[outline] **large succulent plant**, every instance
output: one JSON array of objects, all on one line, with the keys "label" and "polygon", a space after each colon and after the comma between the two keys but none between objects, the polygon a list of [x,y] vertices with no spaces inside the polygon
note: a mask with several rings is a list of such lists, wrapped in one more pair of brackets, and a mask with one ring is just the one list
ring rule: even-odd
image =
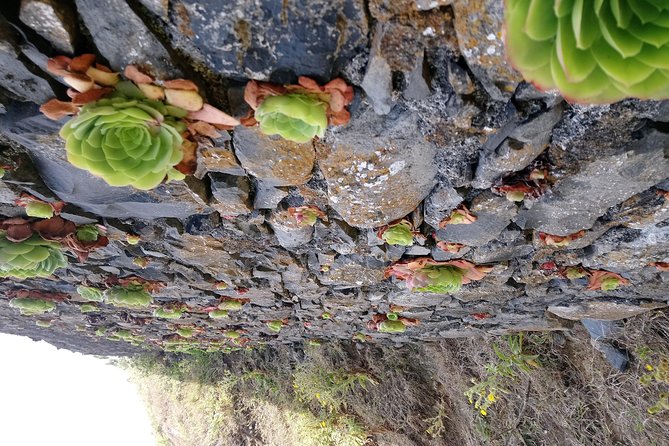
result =
[{"label": "large succulent plant", "polygon": [[183,140],[180,134],[186,127],[177,118],[186,115],[184,111],[176,107],[166,106],[162,102],[145,99],[131,99],[121,96],[112,98],[102,99],[84,106],[78,115],[64,125],[60,132],[66,143],[68,161],[77,167],[87,170],[103,179],[112,186],[133,186],[139,189],[148,190],[154,188],[166,178],[182,177],[184,176],[173,168],[181,161],[183,154],[181,148]]},{"label": "large succulent plant", "polygon": [[0,277],[12,277],[20,279],[35,277],[48,277],[57,269],[67,266],[67,260],[61,251],[58,243],[47,241],[36,235],[20,242],[13,242],[7,239],[6,235],[0,233]]},{"label": "large succulent plant", "polygon": [[477,265],[464,260],[455,260],[443,262],[436,261],[430,258],[420,258],[412,261],[396,263],[387,268],[385,272],[386,277],[393,276],[400,280],[405,280],[408,288],[413,291],[435,293],[454,293],[460,290],[461,286],[470,282],[480,280],[493,268]]},{"label": "large succulent plant", "polygon": [[669,99],[669,2],[661,0],[506,0],[506,44],[509,58],[526,79],[543,89],[557,88],[565,98],[579,102],[596,103],[610,103],[629,97],[648,99]]},{"label": "large succulent plant", "polygon": [[145,308],[151,305],[153,298],[150,293],[146,290],[142,284],[132,284],[125,286],[115,286],[106,291],[105,296],[106,301],[111,304],[117,306],[129,308]]},{"label": "large succulent plant", "polygon": [[10,301],[10,306],[19,309],[22,315],[33,315],[47,313],[53,311],[56,307],[56,303],[50,300],[26,297],[27,298],[15,298]]}]

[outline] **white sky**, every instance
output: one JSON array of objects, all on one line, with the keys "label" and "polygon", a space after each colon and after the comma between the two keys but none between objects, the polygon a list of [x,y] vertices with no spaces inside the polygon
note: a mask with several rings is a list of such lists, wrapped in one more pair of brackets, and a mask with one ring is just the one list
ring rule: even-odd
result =
[{"label": "white sky", "polygon": [[148,415],[134,385],[128,381],[127,374],[124,370],[107,364],[106,360],[58,349],[45,342],[35,342],[25,337],[0,334],[0,446],[152,446],[156,444]]}]

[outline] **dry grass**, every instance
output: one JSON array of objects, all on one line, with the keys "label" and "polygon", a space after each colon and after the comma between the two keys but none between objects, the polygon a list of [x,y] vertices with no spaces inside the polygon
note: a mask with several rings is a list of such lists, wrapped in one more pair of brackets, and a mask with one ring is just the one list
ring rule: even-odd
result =
[{"label": "dry grass", "polygon": [[[176,374],[173,366],[163,367],[163,372],[182,379],[148,377],[142,384],[158,426],[172,445],[362,446],[482,446],[659,446],[669,444],[669,414],[650,415],[647,410],[666,389],[658,382],[645,387],[638,382],[648,364],[656,364],[662,358],[669,358],[669,319],[665,313],[657,312],[628,321],[615,343],[632,353],[629,370],[617,373],[592,346],[584,329],[578,324],[569,332],[528,334],[523,342],[527,353],[539,355],[541,366],[502,382],[509,394],[500,394],[485,416],[481,416],[464,395],[474,380],[485,380],[488,365],[500,363],[492,344],[505,345],[502,338],[456,340],[417,347],[394,348],[343,343],[308,349],[304,352],[282,348],[218,356],[208,356],[182,361]],[[338,386],[344,376],[365,376],[378,384]],[[308,395],[327,395],[328,404]]]}]

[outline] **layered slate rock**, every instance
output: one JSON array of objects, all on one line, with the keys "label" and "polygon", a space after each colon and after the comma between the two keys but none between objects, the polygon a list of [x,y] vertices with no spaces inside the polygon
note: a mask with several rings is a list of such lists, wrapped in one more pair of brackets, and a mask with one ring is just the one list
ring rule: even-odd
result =
[{"label": "layered slate rock", "polygon": [[268,81],[273,74],[280,77],[288,74],[307,75],[322,79],[328,79],[359,51],[367,46],[367,26],[364,3],[359,0],[312,1],[304,2],[263,0],[258,2],[239,0],[222,2],[215,0],[198,1],[190,0],[174,1],[170,24],[173,30],[173,45],[195,57],[209,69],[237,79],[251,78]]}]

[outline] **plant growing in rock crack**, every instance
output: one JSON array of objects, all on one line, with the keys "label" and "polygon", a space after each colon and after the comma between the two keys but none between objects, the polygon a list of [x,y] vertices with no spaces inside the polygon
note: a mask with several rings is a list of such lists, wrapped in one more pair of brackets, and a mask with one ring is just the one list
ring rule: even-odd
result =
[{"label": "plant growing in rock crack", "polygon": [[270,321],[267,321],[266,324],[267,328],[272,331],[276,333],[279,333],[284,325],[284,321],[280,320],[274,320]]},{"label": "plant growing in rock crack", "polygon": [[645,99],[669,99],[669,3],[655,0],[576,1],[548,0],[507,0],[505,11],[506,45],[508,57],[525,78],[543,90],[557,88],[563,96],[571,101],[589,103],[610,103],[629,97]]},{"label": "plant growing in rock crack", "polygon": [[617,289],[620,285],[629,285],[629,280],[618,274],[609,271],[601,270],[589,270],[589,282],[586,290],[594,290],[611,291]]},{"label": "plant growing in rock crack", "polygon": [[388,245],[411,246],[414,242],[414,236],[418,235],[421,233],[415,229],[411,222],[403,218],[402,220],[396,221],[377,229],[377,236],[385,241]]},{"label": "plant growing in rock crack", "polygon": [[39,199],[29,194],[23,193],[20,198],[15,200],[15,204],[24,208],[27,216],[31,217],[47,219],[59,214],[66,203],[61,201],[51,202],[47,202]]},{"label": "plant growing in rock crack", "polygon": [[538,198],[544,194],[549,186],[549,176],[547,164],[542,158],[534,161],[531,165],[520,171],[507,174],[502,176],[492,188],[493,192],[499,195],[503,195],[510,201],[519,202],[529,198]]},{"label": "plant growing in rock crack", "polygon": [[153,297],[147,290],[144,284],[138,282],[134,282],[126,285],[118,285],[106,290],[104,296],[106,302],[115,306],[130,308],[145,308],[150,306],[153,302]]},{"label": "plant growing in rock crack", "polygon": [[29,316],[34,315],[48,313],[52,311],[56,308],[56,303],[51,300],[27,297],[16,297],[18,298],[11,299],[9,303],[10,306],[19,310],[21,314]]},{"label": "plant growing in rock crack", "polygon": [[229,129],[239,124],[237,120],[206,103],[198,92],[198,87],[190,81],[182,79],[158,81],[130,64],[123,73],[128,80],[122,80],[119,74],[100,64],[94,64],[95,57],[89,53],[72,59],[62,56],[49,59],[47,67],[48,71],[62,78],[71,88],[67,91],[73,102],[65,102],[53,99],[43,105],[40,110],[51,119],[58,119],[68,115],[77,115],[63,126],[59,134],[66,142],[68,161],[77,167],[87,170],[113,186],[132,186],[138,189],[147,190],[155,188],[166,179],[183,179],[185,174],[192,173],[195,168],[196,135],[211,137],[219,136],[217,129]]},{"label": "plant growing in rock crack", "polygon": [[228,310],[214,309],[210,311],[208,311],[208,316],[213,319],[219,319],[228,318],[229,314]]},{"label": "plant growing in rock crack", "polygon": [[102,302],[104,296],[103,291],[97,288],[80,285],[76,289],[78,294],[83,298],[90,302]]},{"label": "plant growing in rock crack", "polygon": [[83,304],[79,306],[79,308],[82,313],[86,313],[95,312],[99,311],[99,307],[97,305],[88,303],[87,304]]},{"label": "plant growing in rock crack", "polygon": [[243,125],[252,126],[259,124],[260,130],[267,135],[279,135],[285,139],[299,143],[305,143],[317,136],[322,138],[328,125],[344,125],[350,120],[350,114],[345,108],[354,98],[353,88],[339,78],[333,80],[321,87],[313,80],[307,77],[301,76],[298,80],[298,85],[288,85],[282,86],[253,80],[247,83],[244,93],[244,98],[253,111],[245,118],[241,120]]},{"label": "plant growing in rock crack", "polygon": [[566,247],[573,241],[583,237],[586,233],[584,229],[577,232],[566,236],[561,236],[549,234],[543,232],[539,232],[539,240],[547,246],[558,247]]},{"label": "plant growing in rock crack", "polygon": [[439,227],[443,228],[449,225],[469,224],[474,223],[478,218],[472,213],[469,210],[465,205],[460,205],[457,209],[453,210],[449,216],[445,218],[439,223]]},{"label": "plant growing in rock crack", "polygon": [[480,280],[493,268],[489,266],[476,265],[465,260],[454,260],[442,262],[436,261],[430,258],[425,257],[396,263],[385,269],[385,277],[395,277],[400,280],[406,281],[407,287],[411,291],[435,293],[454,293],[460,290],[461,285]]},{"label": "plant growing in rock crack", "polygon": [[539,368],[538,355],[530,355],[524,352],[523,343],[523,332],[516,335],[510,335],[502,337],[506,342],[506,348],[500,347],[496,342],[492,345],[498,361],[485,364],[485,377],[480,381],[472,379],[472,386],[464,393],[468,400],[482,416],[486,416],[490,407],[498,401],[500,396],[509,392],[506,388],[506,383],[519,377],[519,373],[529,374],[533,368]]},{"label": "plant growing in rock crack", "polygon": [[421,322],[416,319],[403,317],[393,312],[385,314],[377,314],[373,315],[371,320],[367,324],[368,329],[384,333],[404,333],[407,327],[417,325]]},{"label": "plant growing in rock crack", "polygon": [[310,205],[305,206],[293,207],[288,208],[288,214],[296,221],[298,225],[303,226],[314,226],[318,218],[325,220],[327,220],[326,214],[320,208]]},{"label": "plant growing in rock crack", "polygon": [[154,310],[153,315],[155,317],[166,319],[179,319],[187,309],[182,305],[166,305],[168,306],[161,307]]},{"label": "plant growing in rock crack", "polygon": [[58,269],[67,266],[67,261],[60,248],[59,244],[51,241],[45,240],[37,235],[30,235],[22,240],[10,239],[8,233],[0,232],[0,277],[12,277],[18,279],[23,279],[35,277],[49,277]]}]

